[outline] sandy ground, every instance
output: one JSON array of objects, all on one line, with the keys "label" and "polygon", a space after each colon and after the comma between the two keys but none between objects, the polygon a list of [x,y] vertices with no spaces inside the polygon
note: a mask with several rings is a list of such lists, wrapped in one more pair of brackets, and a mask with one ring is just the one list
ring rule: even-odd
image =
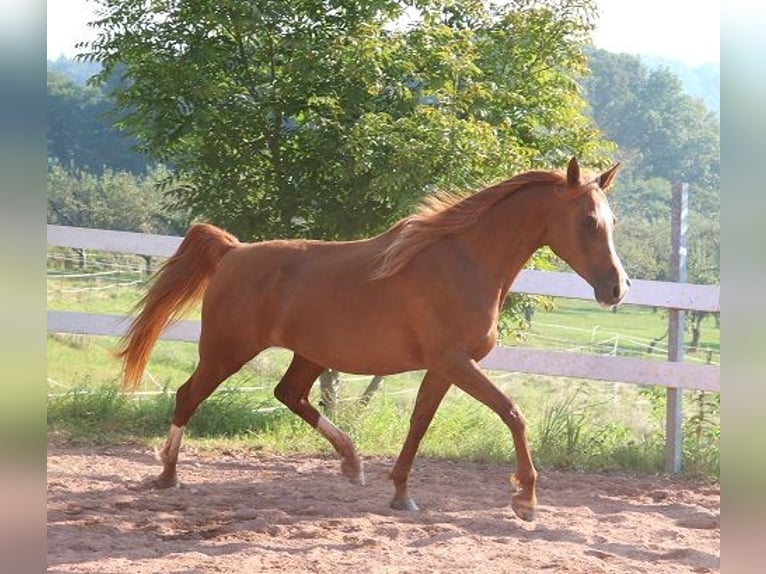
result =
[{"label": "sandy ground", "polygon": [[49,445],[47,470],[48,572],[129,573],[341,573],[517,572],[618,573],[649,572],[656,574],[683,572],[720,572],[720,489],[659,477],[588,473],[542,472],[538,486],[539,509],[535,523],[520,522],[510,510],[509,468],[504,466],[416,459],[410,490],[421,508],[419,513],[400,513],[387,507],[394,489],[387,477],[394,461],[387,459],[366,459],[367,487],[354,486],[339,475],[339,463],[329,458],[260,456],[256,454],[224,452],[209,456],[184,449],[179,468],[182,488],[161,491],[136,489],[141,480],[160,471],[152,453],[140,447],[78,449]]}]

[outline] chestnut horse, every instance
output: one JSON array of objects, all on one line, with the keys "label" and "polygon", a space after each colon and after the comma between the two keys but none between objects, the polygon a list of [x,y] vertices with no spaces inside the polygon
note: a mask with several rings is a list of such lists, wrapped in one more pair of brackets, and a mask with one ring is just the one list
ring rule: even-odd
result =
[{"label": "chestnut horse", "polygon": [[599,175],[582,176],[576,158],[571,158],[566,171],[529,171],[462,199],[440,196],[426,200],[420,210],[375,238],[345,242],[279,240],[245,244],[219,228],[204,223],[192,226],[175,254],[164,264],[144,298],[117,354],[124,360],[123,387],[136,388],[159,333],[192,302],[203,298],[198,365],[189,379],[177,390],[174,414],[166,444],[160,453],[164,471],[152,482],[158,488],[177,484],[176,467],[183,429],[197,407],[227,378],[268,347],[282,347],[294,351],[290,366],[274,390],[277,398],[324,436],[339,454],[341,473],[356,483],[364,484],[363,464],[350,438],[316,410],[308,400],[310,387],[326,367],[349,373],[385,375],[424,368],[407,437],[391,474],[395,489],[393,509],[418,510],[406,486],[417,448],[448,388],[453,384],[496,412],[511,431],[517,460],[511,505],[516,515],[527,521],[534,517],[536,472],[531,459],[523,416],[514,402],[498,389],[477,364],[496,345],[498,313],[514,279],[537,248],[547,245],[593,287],[596,300],[607,307],[620,303],[630,284],[613,245],[614,218],[605,196],[619,165]]}]

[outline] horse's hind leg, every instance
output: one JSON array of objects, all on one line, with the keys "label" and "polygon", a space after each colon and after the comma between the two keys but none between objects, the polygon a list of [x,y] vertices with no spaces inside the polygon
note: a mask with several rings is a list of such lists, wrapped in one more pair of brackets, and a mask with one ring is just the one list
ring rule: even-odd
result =
[{"label": "horse's hind leg", "polygon": [[246,360],[211,361],[202,356],[200,362],[191,377],[177,390],[174,415],[165,445],[159,453],[159,458],[163,465],[163,472],[151,482],[153,487],[160,488],[167,488],[178,484],[176,469],[181,441],[185,426],[199,405],[228,377],[239,370]]},{"label": "horse's hind leg", "polygon": [[341,459],[341,472],[353,482],[364,485],[364,475],[361,460],[350,438],[336,427],[313,407],[308,400],[308,395],[312,385],[324,368],[296,354],[283,377],[275,389],[275,397],[313,427],[331,443]]}]

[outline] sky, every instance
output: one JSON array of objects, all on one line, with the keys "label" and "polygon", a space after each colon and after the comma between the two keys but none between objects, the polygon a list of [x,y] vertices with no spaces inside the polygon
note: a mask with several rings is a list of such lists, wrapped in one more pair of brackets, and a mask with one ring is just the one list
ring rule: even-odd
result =
[{"label": "sky", "polygon": [[720,63],[720,0],[598,0],[600,16],[593,39],[596,46],[612,52],[661,56],[695,66],[708,62]]},{"label": "sky", "polygon": [[[720,62],[720,0],[598,0],[600,16],[593,39],[596,47],[615,52],[661,56],[693,66],[708,62]],[[74,47],[77,42],[92,38],[94,32],[86,27],[86,23],[93,18],[94,2],[86,0],[48,0],[47,5],[47,59],[55,59],[63,54],[71,58],[77,52]]]}]

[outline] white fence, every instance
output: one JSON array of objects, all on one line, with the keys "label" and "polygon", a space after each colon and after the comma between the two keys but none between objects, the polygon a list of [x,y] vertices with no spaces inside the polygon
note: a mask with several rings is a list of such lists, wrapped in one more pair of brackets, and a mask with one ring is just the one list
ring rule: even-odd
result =
[{"label": "white fence", "polygon": [[[490,370],[570,377],[686,389],[695,389],[720,392],[720,367],[716,365],[661,361],[645,359],[523,348],[497,347],[480,364]],[[47,225],[47,245],[151,256],[170,256],[182,241],[180,237],[154,235]],[[632,285],[624,303],[672,309],[719,312],[720,286],[636,280],[632,280]],[[576,274],[523,270],[512,286],[514,292],[591,300],[593,296],[591,287]],[[47,331],[54,332],[120,336],[126,331],[127,323],[124,316],[49,310],[47,314]],[[178,321],[160,336],[166,340],[197,341],[200,326],[198,321]],[[667,441],[675,441],[679,437],[666,437]]]}]

